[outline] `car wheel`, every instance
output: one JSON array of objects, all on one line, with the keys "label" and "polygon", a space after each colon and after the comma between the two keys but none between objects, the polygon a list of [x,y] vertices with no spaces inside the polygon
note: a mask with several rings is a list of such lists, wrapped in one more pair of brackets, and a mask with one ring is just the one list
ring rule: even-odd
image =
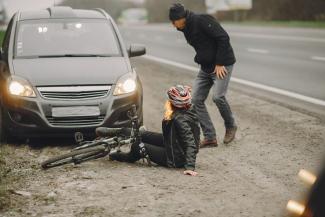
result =
[{"label": "car wheel", "polygon": [[138,122],[139,126],[143,126],[144,121],[143,118],[143,112],[142,99],[141,101],[141,105],[138,109],[138,115],[137,113],[138,117]]},{"label": "car wheel", "polygon": [[0,107],[0,144],[6,144],[7,140],[6,131],[4,127],[5,125],[5,123],[3,115],[3,110],[1,106]]},{"label": "car wheel", "polygon": [[143,113],[141,112],[139,119],[139,126],[143,126]]}]

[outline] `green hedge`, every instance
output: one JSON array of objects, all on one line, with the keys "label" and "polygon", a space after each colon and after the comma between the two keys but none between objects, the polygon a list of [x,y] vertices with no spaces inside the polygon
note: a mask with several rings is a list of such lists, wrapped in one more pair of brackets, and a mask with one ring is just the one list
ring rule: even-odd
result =
[{"label": "green hedge", "polygon": [[4,39],[5,31],[0,31],[0,47],[1,47],[3,39]]}]

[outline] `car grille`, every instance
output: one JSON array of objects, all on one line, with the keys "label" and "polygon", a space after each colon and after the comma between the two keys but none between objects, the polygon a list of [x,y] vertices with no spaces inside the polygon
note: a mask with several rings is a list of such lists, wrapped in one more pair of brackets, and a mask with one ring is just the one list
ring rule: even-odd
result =
[{"label": "car grille", "polygon": [[56,126],[82,126],[95,125],[99,125],[104,120],[104,116],[98,116],[96,117],[75,117],[63,118],[59,118],[47,117],[47,119],[51,125]]},{"label": "car grille", "polygon": [[37,88],[42,97],[49,99],[73,100],[88,99],[98,98],[107,96],[111,88],[111,86],[61,86],[59,87],[39,87]]}]

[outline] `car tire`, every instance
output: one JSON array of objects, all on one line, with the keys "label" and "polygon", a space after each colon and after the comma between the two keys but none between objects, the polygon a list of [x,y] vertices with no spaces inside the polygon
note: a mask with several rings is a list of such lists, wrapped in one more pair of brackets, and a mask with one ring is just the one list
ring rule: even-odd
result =
[{"label": "car tire", "polygon": [[8,143],[7,142],[7,136],[5,128],[6,123],[5,125],[5,122],[3,112],[3,110],[1,106],[0,107],[0,145]]},{"label": "car tire", "polygon": [[143,120],[143,113],[141,112],[139,119],[139,126],[143,126],[144,121]]}]

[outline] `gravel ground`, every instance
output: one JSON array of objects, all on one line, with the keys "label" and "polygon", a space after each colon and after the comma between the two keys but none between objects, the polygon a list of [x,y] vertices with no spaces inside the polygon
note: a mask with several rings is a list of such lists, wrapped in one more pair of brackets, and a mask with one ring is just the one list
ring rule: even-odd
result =
[{"label": "gravel ground", "polygon": [[[1,150],[5,155],[5,159],[10,170],[7,175],[7,185],[10,203],[0,211],[0,216],[85,216],[126,217],[130,216],[153,217],[171,216],[224,217],[277,217],[286,216],[285,206],[289,199],[294,198],[299,200],[307,189],[296,176],[301,167],[316,172],[325,154],[325,124],[320,119],[281,106],[277,104],[250,96],[230,88],[228,96],[239,126],[237,139],[229,145],[220,144],[218,148],[201,149],[197,159],[197,167],[198,177],[183,176],[180,169],[168,169],[156,166],[150,167],[141,162],[132,164],[113,162],[106,158],[85,163],[77,166],[70,165],[43,171],[38,164],[52,156],[69,150],[71,141],[51,141],[51,145],[10,145],[2,146]],[[138,58],[133,60],[144,86],[144,111],[145,125],[149,130],[160,131],[166,89],[175,83],[191,84],[196,75],[178,69]],[[222,141],[224,132],[223,125],[217,110],[210,97],[207,101],[208,108],[218,132],[218,140]]]}]

